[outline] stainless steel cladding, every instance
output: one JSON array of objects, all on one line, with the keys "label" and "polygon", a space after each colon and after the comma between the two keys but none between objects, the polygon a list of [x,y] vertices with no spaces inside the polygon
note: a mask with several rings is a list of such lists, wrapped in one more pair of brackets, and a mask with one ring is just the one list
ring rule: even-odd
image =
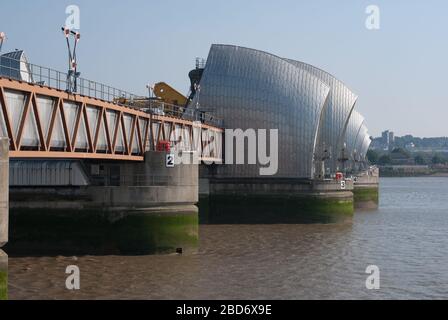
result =
[{"label": "stainless steel cladding", "polygon": [[348,159],[350,163],[350,166],[352,166],[355,159],[356,139],[361,128],[365,120],[363,116],[357,111],[354,109],[350,117],[346,132],[345,140],[346,152],[347,156],[348,154]]},{"label": "stainless steel cladding", "polygon": [[372,141],[369,135],[366,135],[364,138],[364,139],[360,152],[360,159],[362,162],[366,162],[366,155]]},{"label": "stainless steel cladding", "polygon": [[364,122],[361,126],[361,127],[357,135],[355,142],[354,157],[355,161],[363,161],[363,154],[362,154],[364,142],[367,136],[368,137],[369,137],[367,128]]},{"label": "stainless steel cladding", "polygon": [[[339,160],[342,155],[342,151],[349,119],[358,97],[340,81],[330,74],[320,69],[308,64],[299,61],[287,60],[295,65],[309,72],[317,77],[323,82],[327,84],[330,88],[329,98],[322,114],[322,121],[319,128],[318,147],[321,148],[330,149],[330,158],[325,161],[325,167],[330,169],[331,173],[341,169],[341,164]],[[321,153],[323,149],[318,149],[316,152]]]},{"label": "stainless steel cladding", "polygon": [[[277,177],[321,178],[323,173],[333,173],[342,168],[342,159],[345,142],[347,145],[345,151],[350,153],[350,159],[354,161],[354,155],[363,148],[364,136],[358,138],[364,118],[358,113],[353,111],[358,97],[340,81],[330,74],[311,65],[302,62],[282,58],[262,51],[230,45],[212,45],[200,83],[200,92],[195,96],[191,106],[196,106],[198,102],[203,110],[210,110],[224,121],[224,127],[230,129],[278,129],[279,156]],[[254,177],[258,175],[259,165],[240,165],[222,166],[216,169],[219,177]]]},{"label": "stainless steel cladding", "polygon": [[[317,139],[317,134],[322,110],[330,90],[329,86],[315,76],[303,69],[298,67],[279,57],[265,52],[231,45],[212,45],[200,84],[200,94],[195,96],[192,105],[196,105],[198,99],[202,108],[209,109],[219,117],[223,118],[225,128],[234,129],[278,129],[278,170],[274,177],[302,177],[311,178],[313,174],[313,160]],[[218,176],[233,177],[253,177],[259,175],[259,164],[251,165],[232,165],[218,166]],[[247,154],[247,143],[244,150]]]}]

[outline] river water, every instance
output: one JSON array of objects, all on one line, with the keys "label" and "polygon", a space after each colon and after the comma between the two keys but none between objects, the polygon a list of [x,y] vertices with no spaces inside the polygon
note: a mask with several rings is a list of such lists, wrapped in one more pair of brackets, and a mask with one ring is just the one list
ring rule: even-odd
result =
[{"label": "river water", "polygon": [[[126,256],[44,257],[24,257],[10,258],[9,291],[10,299],[417,299],[448,298],[448,178],[381,178],[380,207],[377,211],[357,212],[352,221],[339,224],[277,225],[201,225],[200,230],[200,252],[193,255],[171,255],[131,257]],[[69,292],[65,287],[67,265],[78,265],[81,273],[81,290]],[[366,290],[367,265],[377,265],[380,271],[380,290]]]}]

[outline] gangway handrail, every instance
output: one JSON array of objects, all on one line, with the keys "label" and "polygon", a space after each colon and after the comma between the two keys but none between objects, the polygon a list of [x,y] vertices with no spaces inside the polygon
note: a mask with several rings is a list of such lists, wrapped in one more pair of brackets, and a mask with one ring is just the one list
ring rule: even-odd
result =
[{"label": "gangway handrail", "polygon": [[[182,118],[187,120],[200,121],[206,124],[222,127],[223,121],[209,113],[201,112],[192,108],[179,106],[171,104],[155,99],[149,99],[143,105],[135,102],[147,98],[102,83],[79,77],[76,94],[101,100],[123,106],[141,110],[150,113],[175,117]],[[30,63],[26,61],[2,55],[0,58],[0,77],[21,81],[36,85],[48,87],[64,91],[68,87],[67,73],[53,69]]]}]

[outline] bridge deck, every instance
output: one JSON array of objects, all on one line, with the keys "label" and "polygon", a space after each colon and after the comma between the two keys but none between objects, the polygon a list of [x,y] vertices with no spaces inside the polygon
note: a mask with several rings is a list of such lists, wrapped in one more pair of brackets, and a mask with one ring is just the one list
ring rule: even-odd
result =
[{"label": "bridge deck", "polygon": [[77,94],[70,94],[64,91],[41,85],[0,77],[0,136],[10,137],[10,158],[76,158],[142,161],[145,151],[156,150],[159,141],[170,141],[174,151],[197,151],[200,159],[221,162],[222,156],[222,129],[217,127],[172,116],[152,114],[106,101]]}]

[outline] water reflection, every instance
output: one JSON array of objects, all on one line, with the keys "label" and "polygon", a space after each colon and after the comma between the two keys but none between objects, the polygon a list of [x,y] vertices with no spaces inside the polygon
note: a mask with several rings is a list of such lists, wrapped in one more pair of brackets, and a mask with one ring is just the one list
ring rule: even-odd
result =
[{"label": "water reflection", "polygon": [[[391,178],[381,180],[380,209],[372,212],[357,212],[351,221],[331,224],[263,225],[201,225],[200,230],[200,251],[193,255],[141,256],[32,257],[10,258],[10,299],[30,298],[109,299],[115,298],[124,299],[307,299],[448,298],[448,256],[445,251],[448,246],[448,220],[446,216],[446,200],[448,196],[448,180],[439,178]],[[81,268],[81,291],[70,292],[65,289],[65,266],[75,264]],[[366,290],[366,267],[371,264],[378,265],[381,271],[381,290]]]}]

